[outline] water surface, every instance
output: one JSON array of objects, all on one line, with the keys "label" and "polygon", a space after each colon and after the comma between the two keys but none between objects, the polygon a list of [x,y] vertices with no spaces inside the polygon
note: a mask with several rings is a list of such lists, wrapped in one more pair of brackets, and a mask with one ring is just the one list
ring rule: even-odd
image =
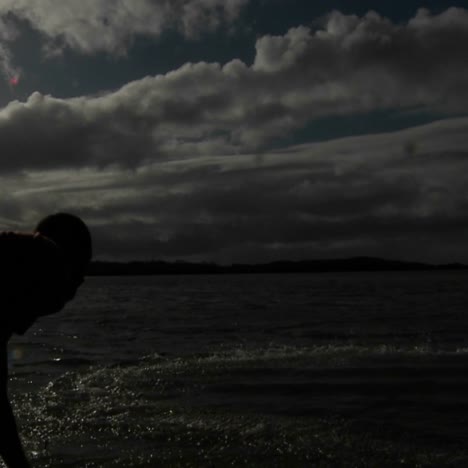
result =
[{"label": "water surface", "polygon": [[33,453],[34,466],[331,466],[468,466],[466,453],[468,408],[468,274],[463,272],[343,273],[339,274],[113,277],[89,278],[75,301],[57,316],[44,318],[25,336],[15,338],[10,347],[11,392],[27,449]]}]

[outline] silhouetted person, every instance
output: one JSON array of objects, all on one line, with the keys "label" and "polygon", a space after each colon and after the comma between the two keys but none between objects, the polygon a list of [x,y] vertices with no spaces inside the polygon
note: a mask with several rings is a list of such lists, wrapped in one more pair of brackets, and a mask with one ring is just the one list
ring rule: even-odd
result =
[{"label": "silhouetted person", "polygon": [[81,219],[69,214],[59,213],[47,217],[40,222],[33,233],[0,232],[0,454],[9,468],[21,468],[30,466],[22,448],[15,421],[8,398],[7,390],[8,374],[7,343],[13,333],[22,334],[40,317],[58,312],[73,298],[78,288],[83,282],[85,270],[92,256],[91,236],[88,229]]}]

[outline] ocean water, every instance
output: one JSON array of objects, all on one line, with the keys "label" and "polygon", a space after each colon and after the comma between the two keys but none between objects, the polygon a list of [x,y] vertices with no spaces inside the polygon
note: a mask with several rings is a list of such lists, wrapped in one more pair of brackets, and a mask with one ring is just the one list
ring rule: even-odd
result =
[{"label": "ocean water", "polygon": [[468,466],[468,274],[464,272],[400,272],[292,275],[89,277],[74,302],[58,315],[41,319],[24,337],[15,337],[10,344],[10,393],[24,443],[34,467],[185,467],[250,466],[321,467]]}]

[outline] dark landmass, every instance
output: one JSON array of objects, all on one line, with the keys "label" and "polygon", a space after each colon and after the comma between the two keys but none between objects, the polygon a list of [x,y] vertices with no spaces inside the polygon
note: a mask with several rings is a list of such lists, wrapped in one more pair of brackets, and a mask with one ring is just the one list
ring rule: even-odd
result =
[{"label": "dark landmass", "polygon": [[440,270],[468,270],[468,265],[457,263],[434,265],[422,263],[398,261],[369,257],[354,257],[356,258],[294,261],[279,261],[263,264],[233,264],[228,266],[218,265],[214,263],[191,263],[179,261],[175,262],[154,261],[146,262],[139,262],[135,261],[125,263],[96,261],[91,264],[88,272],[89,276],[150,275],[191,274],[237,274],[260,273],[308,273],[331,272],[376,271],[417,271]]}]

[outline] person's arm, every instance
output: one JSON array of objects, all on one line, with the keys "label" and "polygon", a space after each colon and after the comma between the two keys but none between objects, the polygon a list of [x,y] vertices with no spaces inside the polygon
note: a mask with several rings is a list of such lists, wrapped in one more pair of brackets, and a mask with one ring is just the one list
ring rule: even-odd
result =
[{"label": "person's arm", "polygon": [[30,466],[23,449],[19,436],[14,416],[9,402],[6,393],[2,392],[0,399],[0,428],[1,432],[0,439],[0,453],[8,468],[29,468]]},{"label": "person's arm", "polygon": [[23,449],[19,436],[14,416],[8,398],[7,390],[8,370],[6,345],[4,343],[0,352],[0,454],[8,468],[29,468],[30,466]]}]

